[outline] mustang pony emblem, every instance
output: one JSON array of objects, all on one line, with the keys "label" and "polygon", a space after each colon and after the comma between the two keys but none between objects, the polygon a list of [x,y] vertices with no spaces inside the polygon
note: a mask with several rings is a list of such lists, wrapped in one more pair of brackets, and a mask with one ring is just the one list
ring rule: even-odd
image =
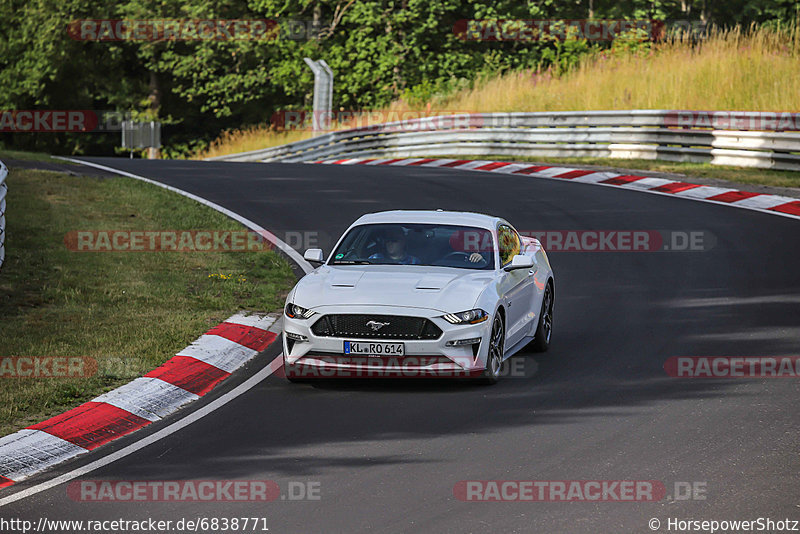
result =
[{"label": "mustang pony emblem", "polygon": [[380,322],[372,320],[366,323],[366,325],[374,331],[377,331],[383,327],[388,325],[391,323],[387,322]]}]

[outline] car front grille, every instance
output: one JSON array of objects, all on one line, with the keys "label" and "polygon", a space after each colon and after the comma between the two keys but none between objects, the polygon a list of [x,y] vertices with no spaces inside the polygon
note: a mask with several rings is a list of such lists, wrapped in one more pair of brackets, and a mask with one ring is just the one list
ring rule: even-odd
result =
[{"label": "car front grille", "polygon": [[[316,336],[331,337],[346,337],[354,339],[374,339],[431,340],[438,339],[442,334],[442,330],[429,320],[421,317],[384,315],[358,314],[333,314],[323,316],[312,325],[311,330]],[[384,323],[379,328],[377,323]]]}]

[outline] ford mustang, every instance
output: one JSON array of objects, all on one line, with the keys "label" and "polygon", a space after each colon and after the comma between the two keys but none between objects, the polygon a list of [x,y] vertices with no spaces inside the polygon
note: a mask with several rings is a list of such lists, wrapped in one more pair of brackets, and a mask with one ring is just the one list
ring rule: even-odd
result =
[{"label": "ford mustang", "polygon": [[321,249],[307,249],[303,258],[319,266],[301,279],[290,292],[285,303],[282,341],[285,376],[292,381],[331,377],[398,377],[443,376],[472,377],[490,385],[497,382],[503,362],[528,344],[536,351],[546,351],[551,343],[555,290],[554,274],[539,240],[520,235],[511,224],[501,218],[475,213],[441,211],[397,211],[366,214],[348,228],[326,260]]}]

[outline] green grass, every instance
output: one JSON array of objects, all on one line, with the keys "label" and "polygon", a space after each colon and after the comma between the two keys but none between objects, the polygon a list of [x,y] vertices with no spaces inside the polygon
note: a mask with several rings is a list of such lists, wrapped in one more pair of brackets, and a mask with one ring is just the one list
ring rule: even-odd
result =
[{"label": "green grass", "polygon": [[800,93],[796,89],[800,83],[800,69],[796,69],[800,50],[800,31],[793,29],[784,31],[754,27],[749,28],[713,29],[701,41],[694,41],[687,35],[667,39],[663,42],[630,47],[619,39],[612,48],[584,57],[577,67],[563,73],[527,71],[509,72],[453,94],[434,104],[433,109],[485,111],[549,111],[637,109],[776,111],[794,111],[800,106]]},{"label": "green grass", "polygon": [[49,154],[16,150],[0,149],[0,161],[5,161],[7,159],[23,160],[28,161],[38,161],[63,164],[76,165],[75,163],[67,161],[52,158]]},{"label": "green grass", "polygon": [[588,157],[560,158],[551,158],[535,156],[469,155],[460,155],[456,156],[430,156],[438,158],[485,160],[506,161],[537,162],[568,166],[594,165],[618,168],[634,172],[638,170],[643,171],[683,174],[688,178],[692,177],[723,180],[747,184],[753,184],[777,187],[791,187],[800,188],[800,172],[712,165],[707,163],[670,162],[658,160],[594,158]]},{"label": "green grass", "polygon": [[[243,229],[238,223],[185,197],[133,179],[76,177],[48,171],[12,169],[8,179],[6,262],[0,270],[0,356],[86,356],[98,360],[98,374],[81,379],[0,379],[0,436],[80,404],[160,365],[211,327],[241,309],[278,311],[295,278],[288,263],[274,251],[213,253],[189,252],[74,252],[67,249],[63,237],[71,230],[108,230]],[[233,275],[226,280],[213,274]]]}]

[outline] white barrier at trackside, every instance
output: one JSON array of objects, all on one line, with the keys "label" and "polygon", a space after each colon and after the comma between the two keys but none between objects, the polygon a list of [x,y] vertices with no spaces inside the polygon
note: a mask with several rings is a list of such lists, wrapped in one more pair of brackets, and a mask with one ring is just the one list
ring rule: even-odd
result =
[{"label": "white barrier at trackside", "polygon": [[332,132],[306,140],[260,150],[209,158],[221,161],[274,161],[297,162],[336,158],[368,158],[479,155],[559,157],[580,156],[588,157],[656,159],[791,170],[800,170],[800,113],[683,111],[675,110],[624,110],[616,111],[506,113],[467,114],[416,118]]}]

